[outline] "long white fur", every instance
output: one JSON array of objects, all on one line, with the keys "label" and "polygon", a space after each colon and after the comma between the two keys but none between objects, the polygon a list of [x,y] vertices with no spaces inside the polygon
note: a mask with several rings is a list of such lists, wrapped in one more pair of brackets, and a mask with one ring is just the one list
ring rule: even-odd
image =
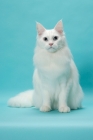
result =
[{"label": "long white fur", "polygon": [[[61,112],[70,112],[71,109],[76,109],[81,108],[82,101],[83,95],[82,89],[79,83],[79,76],[78,71],[73,60],[72,54],[71,53],[67,45],[64,32],[63,33],[63,28],[62,21],[59,21],[54,28],[55,29],[50,30],[46,30],[40,23],[37,23],[37,42],[35,50],[34,58],[33,59],[35,66],[35,70],[33,76],[33,80],[34,90],[31,90],[23,92],[12,98],[8,101],[8,106],[17,107],[29,107],[34,106],[40,109],[40,111],[46,112],[51,110],[54,109],[58,109],[60,113]],[[53,39],[54,35],[55,36],[59,37],[58,38],[55,42]],[[48,41],[44,41],[44,37],[48,37]],[[54,43],[53,44],[52,48],[49,44],[50,43]]]}]

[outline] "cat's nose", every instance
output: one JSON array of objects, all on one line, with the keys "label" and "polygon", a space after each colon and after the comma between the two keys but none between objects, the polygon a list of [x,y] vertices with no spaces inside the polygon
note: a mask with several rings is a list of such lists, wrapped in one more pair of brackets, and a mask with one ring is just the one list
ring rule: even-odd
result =
[{"label": "cat's nose", "polygon": [[54,45],[52,44],[54,43],[49,43],[50,46]]}]

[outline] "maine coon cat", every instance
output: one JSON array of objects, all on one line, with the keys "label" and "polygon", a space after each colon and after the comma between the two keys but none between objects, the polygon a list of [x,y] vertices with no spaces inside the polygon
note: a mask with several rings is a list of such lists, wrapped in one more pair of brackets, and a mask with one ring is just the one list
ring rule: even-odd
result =
[{"label": "maine coon cat", "polygon": [[83,93],[81,87],[79,83],[79,76],[78,71],[73,60],[73,58],[67,44],[65,34],[64,34],[62,21],[60,20],[53,29],[49,30],[45,29],[40,23],[37,23],[37,41],[34,55],[33,59],[35,67],[34,73],[33,76],[33,80],[34,90],[29,90],[19,94],[8,101],[8,106],[17,107],[28,107],[35,106],[35,107],[40,109],[40,111],[46,112],[51,110],[54,109],[58,109],[59,112],[70,112],[71,109],[76,109],[81,108],[82,99],[83,97]]}]

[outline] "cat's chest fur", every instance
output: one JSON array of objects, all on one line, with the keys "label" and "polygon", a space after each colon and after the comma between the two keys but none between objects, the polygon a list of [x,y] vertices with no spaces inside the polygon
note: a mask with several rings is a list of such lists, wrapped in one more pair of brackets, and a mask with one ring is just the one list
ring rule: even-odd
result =
[{"label": "cat's chest fur", "polygon": [[67,55],[66,53],[61,50],[58,50],[60,51],[54,53],[50,53],[45,50],[40,50],[36,52],[34,56],[34,63],[38,71],[42,73],[43,76],[44,74],[44,76],[49,78],[50,79],[54,79],[60,77],[60,76],[65,75],[69,72],[67,71],[70,71],[70,59]]}]

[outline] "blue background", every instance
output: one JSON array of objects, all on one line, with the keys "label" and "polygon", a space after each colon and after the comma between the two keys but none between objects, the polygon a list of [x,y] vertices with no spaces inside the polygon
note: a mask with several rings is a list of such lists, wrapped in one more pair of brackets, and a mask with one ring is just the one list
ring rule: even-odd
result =
[{"label": "blue background", "polygon": [[75,62],[78,68],[80,74],[80,78],[81,84],[83,88],[93,88],[93,13],[93,0],[62,0],[52,1],[46,0],[48,1],[42,0],[15,0],[17,1],[9,0],[0,0],[0,89],[6,91],[24,90],[27,89],[32,88],[32,77],[34,68],[33,65],[33,55],[36,42],[36,24],[35,22],[37,21],[43,24],[46,28],[50,29],[54,27],[57,22],[61,19],[63,20],[64,28],[69,46],[74,57]]},{"label": "blue background", "polygon": [[[89,140],[93,139],[93,94],[93,33],[93,0],[55,0],[57,1],[51,0],[46,0],[48,1],[42,0],[0,0],[0,109],[2,110],[0,114],[1,119],[0,120],[0,135],[2,139],[6,140],[8,135],[9,139],[11,139],[11,132],[13,139],[20,139],[23,134],[24,139],[31,138],[36,140],[35,135],[32,137],[30,130],[34,130],[32,132],[34,135],[36,130],[38,138],[46,139],[51,138],[54,136],[54,140],[55,139],[62,135],[64,139],[73,138],[77,140],[81,138],[85,139],[89,138]],[[18,109],[8,108],[6,104],[8,99],[12,96],[16,95],[18,92],[33,88],[32,81],[33,71],[34,73],[33,58],[34,50],[36,42],[36,21],[41,23],[48,29],[52,29],[61,18],[64,25],[64,30],[66,34],[68,44],[71,51],[74,57],[74,60],[76,64],[80,74],[80,82],[85,94],[84,105],[85,109],[76,111],[73,111],[69,114],[61,114],[56,111],[53,111],[49,113],[44,114],[33,108],[29,109]],[[21,134],[19,138],[15,134],[16,131],[17,135]],[[46,132],[49,132],[50,136],[49,138]],[[72,138],[72,131],[74,131],[74,134]],[[76,138],[77,132],[77,130],[79,134]],[[69,119],[72,120],[69,123]],[[5,132],[7,135],[4,135]]]}]

